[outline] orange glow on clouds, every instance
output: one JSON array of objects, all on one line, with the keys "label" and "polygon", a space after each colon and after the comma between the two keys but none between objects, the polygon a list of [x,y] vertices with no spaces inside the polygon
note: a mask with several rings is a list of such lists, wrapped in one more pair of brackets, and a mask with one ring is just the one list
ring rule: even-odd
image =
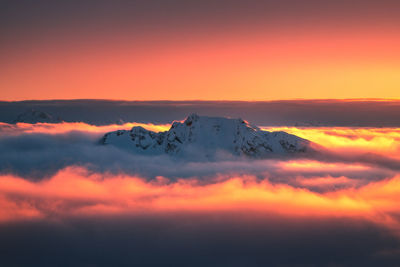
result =
[{"label": "orange glow on clouds", "polygon": [[[261,127],[261,129],[268,131],[282,131],[302,137],[331,150],[346,152],[368,152],[381,153],[387,155],[396,156],[400,151],[400,128],[381,128],[331,127]],[[76,131],[99,134],[123,129],[128,130],[136,126],[140,126],[148,130],[157,132],[166,131],[171,127],[171,124],[160,124],[144,123],[128,122],[121,125],[117,124],[111,124],[102,126],[98,126],[80,122],[46,123],[38,123],[34,124],[24,123],[10,124],[0,122],[1,134],[39,133],[48,134],[57,134]]]},{"label": "orange glow on clouds", "polygon": [[[344,127],[262,127],[260,128],[267,131],[283,131],[307,139],[332,151],[348,154],[361,153],[375,153],[395,158],[400,158],[400,128],[366,128]],[[81,122],[66,122],[54,124],[52,123],[39,123],[33,124],[25,123],[9,124],[0,122],[0,135],[11,135],[23,133],[59,134],[74,131],[96,134],[101,134],[122,129],[129,130],[133,127],[140,126],[148,130],[157,132],[166,131],[172,126],[169,124],[160,124],[144,123],[128,122],[121,125],[117,124],[113,124],[101,126],[92,125]],[[310,168],[312,163],[308,162],[306,167],[303,162],[300,168]],[[324,168],[336,168],[336,166],[327,164]],[[364,167],[355,165],[350,168],[366,168]],[[320,166],[321,162],[316,165]]]},{"label": "orange glow on clouds", "polygon": [[304,186],[309,186],[325,188],[337,185],[346,185],[355,186],[357,185],[357,181],[343,176],[338,178],[334,177],[326,177],[306,178],[298,178],[296,181],[300,184]]},{"label": "orange glow on clouds", "polygon": [[302,128],[294,127],[265,127],[262,129],[269,131],[283,131],[302,137],[325,147],[332,151],[348,153],[367,153],[369,152],[399,158],[400,152],[400,128],[367,128],[321,127],[306,127]]},{"label": "orange glow on clouds", "polygon": [[[400,199],[400,175],[387,174],[385,179],[380,181],[356,179],[350,174],[365,175],[373,175],[379,169],[360,162],[321,162],[315,159],[293,159],[289,160],[279,160],[273,165],[278,174],[295,174],[294,178],[280,182],[271,182],[268,178],[267,169],[263,180],[250,174],[221,174],[206,178],[208,182],[196,177],[195,172],[192,178],[172,180],[167,177],[158,177],[152,180],[126,174],[93,173],[85,169],[72,166],[63,169],[50,178],[35,182],[13,175],[0,175],[0,221],[5,222],[17,220],[43,219],[70,216],[81,216],[102,215],[183,212],[254,212],[260,214],[276,214],[292,217],[339,217],[360,218],[386,226],[394,230],[399,230],[400,224],[396,217],[400,210],[398,203]],[[284,130],[308,139],[333,151],[352,154],[375,153],[394,158],[399,158],[398,140],[400,139],[400,129],[394,128],[290,128],[270,128],[266,130]],[[59,134],[75,131],[97,134],[109,131],[138,125],[156,131],[169,129],[169,125],[160,125],[129,123],[122,125],[94,126],[83,123],[39,124],[28,124],[20,123],[16,125],[2,124],[3,134],[34,133]],[[310,188],[318,188],[324,190],[316,192]],[[309,172],[311,176],[301,176]]]},{"label": "orange glow on clouds", "polygon": [[[35,183],[10,175],[2,175],[0,181],[0,220],[4,221],[38,218],[73,216],[82,216],[116,214],[130,214],[176,212],[213,212],[222,211],[249,212],[279,214],[291,217],[303,216],[312,217],[340,217],[363,218],[377,223],[381,223],[397,229],[400,225],[396,218],[395,214],[400,212],[398,204],[400,200],[400,177],[373,183],[357,189],[353,188],[345,189],[333,192],[319,193],[282,184],[273,185],[266,180],[258,181],[252,176],[232,177],[226,180],[211,184],[200,184],[196,179],[171,181],[165,178],[161,178],[148,182],[141,178],[122,175],[110,175],[90,174],[86,170],[77,168],[66,168],[50,179]],[[332,178],[325,178],[321,177],[302,182],[318,185],[324,185],[331,182]],[[347,177],[342,177],[334,182],[348,182]]]},{"label": "orange glow on clouds", "polygon": [[90,125],[86,123],[80,122],[66,122],[54,124],[55,123],[38,123],[34,124],[24,123],[18,123],[14,125],[0,122],[0,134],[20,134],[21,132],[28,133],[58,134],[63,133],[74,131],[79,131],[83,132],[96,134],[119,130],[124,129],[129,131],[132,127],[139,126],[145,128],[145,129],[157,132],[161,131],[165,131],[170,128],[170,124],[163,124],[157,125],[149,123],[125,123],[121,125],[117,124],[111,124],[103,126]]}]

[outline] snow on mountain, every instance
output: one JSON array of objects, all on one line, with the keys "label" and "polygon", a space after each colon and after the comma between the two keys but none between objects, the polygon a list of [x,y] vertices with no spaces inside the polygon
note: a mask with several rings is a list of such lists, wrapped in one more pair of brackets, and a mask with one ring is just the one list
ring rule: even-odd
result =
[{"label": "snow on mountain", "polygon": [[289,154],[306,152],[309,147],[309,141],[285,132],[272,132],[264,131],[248,123],[241,119],[235,119],[219,117],[209,117],[192,114],[183,122],[174,122],[169,130],[164,132],[155,132],[147,130],[141,127],[134,127],[130,130],[119,130],[105,134],[101,141],[102,144],[108,144],[140,154],[155,155],[165,154],[182,156],[203,155],[208,158],[218,153],[226,153],[238,156],[242,155],[259,158],[270,156],[276,154]]},{"label": "snow on mountain", "polygon": [[56,118],[49,114],[45,112],[39,111],[34,109],[30,109],[18,115],[17,118],[12,122],[15,123],[21,122],[24,123],[32,123],[30,124],[39,123],[59,123],[63,121],[63,120],[58,117]]}]

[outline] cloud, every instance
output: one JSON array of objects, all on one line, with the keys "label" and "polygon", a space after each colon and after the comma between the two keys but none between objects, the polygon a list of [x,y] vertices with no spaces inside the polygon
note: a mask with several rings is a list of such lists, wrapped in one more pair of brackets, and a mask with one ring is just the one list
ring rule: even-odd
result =
[{"label": "cloud", "polygon": [[312,141],[325,147],[331,151],[339,153],[350,154],[373,153],[375,154],[395,156],[400,154],[400,147],[399,143],[400,139],[400,132],[399,128],[379,128],[329,127],[307,127],[303,128],[293,127],[263,127],[264,130],[273,131],[284,131]]},{"label": "cloud", "polygon": [[[123,126],[116,125],[100,126],[89,125],[82,123],[65,123],[61,124],[22,124],[14,125],[2,124],[0,139],[0,173],[7,174],[14,174],[30,180],[38,180],[51,177],[59,171],[69,166],[80,166],[94,172],[135,175],[149,179],[153,179],[160,175],[172,179],[196,177],[205,181],[211,181],[209,177],[239,175],[252,175],[262,179],[267,178],[272,182],[303,186],[305,184],[296,182],[297,177],[347,177],[351,179],[362,180],[354,184],[362,185],[372,181],[393,177],[400,168],[400,162],[397,156],[398,149],[390,146],[379,147],[382,134],[388,143],[394,143],[400,133],[393,129],[371,129],[368,135],[377,136],[368,139],[368,144],[364,146],[356,143],[357,149],[354,150],[353,135],[359,133],[354,129],[348,129],[347,137],[332,135],[324,129],[302,129],[292,128],[288,130],[314,141],[318,141],[322,146],[317,154],[293,158],[273,158],[261,160],[252,160],[241,158],[237,158],[221,153],[215,161],[194,161],[166,156],[151,157],[138,155],[109,146],[99,145],[98,141],[105,132],[119,128],[130,128],[131,124]],[[168,128],[163,125],[141,124],[152,130]],[[345,145],[351,144],[350,148]]]},{"label": "cloud", "polygon": [[[151,179],[159,176],[163,176],[174,179],[195,177],[207,179],[214,175],[250,174],[263,178],[267,177],[274,181],[284,178],[288,184],[290,178],[302,175],[306,177],[311,176],[321,176],[328,175],[337,177],[345,175],[352,178],[367,179],[380,179],[393,176],[395,170],[400,166],[397,160],[379,157],[360,155],[356,157],[352,157],[326,153],[319,155],[319,160],[312,158],[294,158],[255,160],[234,157],[221,154],[217,161],[192,161],[184,159],[177,159],[166,155],[158,156],[143,156],[130,153],[112,146],[99,145],[98,141],[101,135],[82,132],[70,132],[59,134],[23,134],[16,136],[0,137],[0,173],[9,173],[24,177],[28,179],[38,180],[52,176],[58,171],[69,166],[82,166],[94,172],[126,173],[132,175],[137,175]],[[314,163],[314,168],[308,167]]]},{"label": "cloud", "polygon": [[[174,181],[161,177],[151,181],[134,176],[92,173],[84,169],[71,167],[61,171],[50,179],[34,182],[11,175],[0,176],[0,235],[2,239],[0,246],[4,256],[0,258],[0,265],[22,265],[33,264],[43,266],[59,265],[98,266],[132,264],[152,266],[166,264],[177,266],[202,266],[206,265],[231,266],[277,266],[284,264],[291,266],[313,264],[321,266],[338,265],[395,266],[400,258],[396,252],[400,247],[399,224],[400,177],[373,183],[359,188],[340,189],[332,192],[318,193],[284,184],[273,184],[266,180],[259,181],[255,176],[240,176],[221,179],[215,176],[212,184],[205,184],[194,178]],[[327,182],[321,176],[319,185]],[[347,181],[344,177],[339,182]]]},{"label": "cloud", "polygon": [[99,126],[89,124],[81,122],[73,122],[51,123],[38,123],[34,124],[26,123],[9,124],[0,122],[0,133],[2,136],[6,135],[10,136],[15,135],[19,135],[23,133],[31,133],[54,134],[58,134],[67,133],[73,131],[78,132],[82,132],[96,134],[102,134],[106,132],[114,131],[124,129],[130,129],[136,126],[140,126],[149,130],[154,131],[165,131],[170,128],[170,124],[160,124],[156,125],[151,123],[133,123],[115,124],[111,124]]},{"label": "cloud", "polygon": [[[138,176],[93,173],[81,168],[69,167],[59,172],[50,179],[34,182],[11,175],[4,175],[0,177],[0,192],[3,197],[2,202],[8,204],[7,200],[18,205],[10,211],[18,219],[20,215],[26,213],[28,218],[36,216],[41,217],[53,216],[60,217],[74,215],[83,216],[105,214],[130,214],[174,212],[216,212],[225,211],[246,212],[251,211],[272,214],[278,214],[290,217],[308,216],[325,218],[332,217],[364,218],[371,221],[398,228],[400,224],[392,213],[400,213],[398,206],[400,187],[400,177],[396,176],[392,179],[369,183],[358,188],[352,187],[319,193],[313,192],[306,188],[297,188],[289,184],[277,183],[272,183],[267,179],[260,180],[256,177],[248,175],[224,177],[218,176],[211,178],[212,183],[206,183],[196,178],[171,180],[162,176],[150,181]],[[348,183],[351,179],[344,177],[335,179],[323,177],[310,179],[298,178],[297,182],[320,186],[334,183]],[[3,220],[9,220],[13,215],[8,216],[3,209]]]},{"label": "cloud", "polygon": [[[1,265],[77,266],[141,265],[206,266],[302,266],[306,265],[329,266],[396,266],[400,259],[400,210],[398,206],[400,193],[399,158],[397,147],[392,147],[400,132],[395,129],[340,129],[339,133],[334,129],[290,129],[322,145],[319,153],[301,158],[282,158],[258,160],[240,159],[221,154],[217,161],[195,161],[175,159],[167,156],[150,157],[137,155],[109,146],[98,145],[98,141],[104,132],[126,126],[112,125],[99,127],[80,123],[64,123],[59,125],[41,124],[0,125],[0,237]],[[155,128],[159,125],[143,125]]]}]

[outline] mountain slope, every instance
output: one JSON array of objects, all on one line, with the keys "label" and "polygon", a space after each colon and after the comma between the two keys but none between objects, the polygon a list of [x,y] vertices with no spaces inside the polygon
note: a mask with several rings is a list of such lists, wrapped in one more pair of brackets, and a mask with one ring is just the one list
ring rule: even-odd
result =
[{"label": "mountain slope", "polygon": [[219,152],[226,153],[239,156],[243,155],[253,157],[264,157],[276,154],[286,154],[306,152],[309,147],[309,141],[293,135],[282,132],[271,132],[263,131],[257,127],[249,124],[241,119],[235,119],[219,117],[209,117],[192,114],[183,122],[174,122],[168,131],[156,133],[145,129],[141,127],[134,127],[130,130],[119,130],[105,134],[101,141],[102,144],[110,144],[136,153],[156,155],[163,154],[187,156],[192,155],[204,155],[206,158],[212,156]]},{"label": "mountain slope", "polygon": [[20,123],[18,122],[34,124],[37,123],[59,123],[63,121],[63,120],[58,117],[56,118],[49,114],[45,112],[39,111],[34,109],[30,109],[18,115],[16,119],[12,122],[15,123]]}]

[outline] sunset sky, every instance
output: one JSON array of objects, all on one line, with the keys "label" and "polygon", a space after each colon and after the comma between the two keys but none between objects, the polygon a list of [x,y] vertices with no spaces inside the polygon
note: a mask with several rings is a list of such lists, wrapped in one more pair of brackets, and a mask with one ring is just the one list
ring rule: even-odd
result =
[{"label": "sunset sky", "polygon": [[0,100],[52,99],[86,99],[90,98],[140,100],[252,100],[338,98],[400,98],[400,22],[398,1],[374,1],[370,0],[340,1],[294,0],[272,1],[185,1],[181,0],[163,1],[103,1],[90,1],[2,1],[0,5]]},{"label": "sunset sky", "polygon": [[81,267],[135,266],[230,267],[378,266],[399,267],[400,258],[400,0],[0,0],[0,266]]}]

